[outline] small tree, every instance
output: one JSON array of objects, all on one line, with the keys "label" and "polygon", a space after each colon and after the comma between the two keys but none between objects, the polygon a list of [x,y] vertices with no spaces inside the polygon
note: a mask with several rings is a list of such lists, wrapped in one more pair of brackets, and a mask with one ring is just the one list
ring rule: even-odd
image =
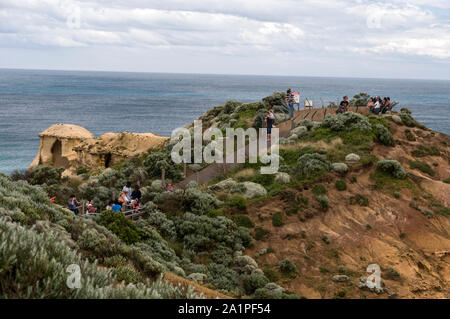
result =
[{"label": "small tree", "polygon": [[157,168],[161,170],[161,177],[162,187],[165,188],[165,174],[166,170],[169,166],[169,165],[166,160],[161,160],[156,163]]}]

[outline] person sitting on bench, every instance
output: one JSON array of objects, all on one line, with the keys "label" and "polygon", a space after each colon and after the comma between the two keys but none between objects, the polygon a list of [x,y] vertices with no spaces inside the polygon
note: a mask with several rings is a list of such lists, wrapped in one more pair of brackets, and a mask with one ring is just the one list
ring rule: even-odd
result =
[{"label": "person sitting on bench", "polygon": [[348,100],[348,96],[344,96],[343,99],[344,100],[340,102],[340,105],[338,109],[336,110],[336,114],[341,113],[347,112],[348,110],[349,103]]}]

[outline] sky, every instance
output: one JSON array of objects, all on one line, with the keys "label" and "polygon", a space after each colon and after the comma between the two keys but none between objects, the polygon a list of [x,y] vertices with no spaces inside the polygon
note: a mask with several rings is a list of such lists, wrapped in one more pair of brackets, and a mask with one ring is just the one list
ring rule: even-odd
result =
[{"label": "sky", "polygon": [[437,79],[450,79],[450,0],[396,0],[384,1],[350,0],[333,1],[329,0],[107,0],[0,0],[0,68],[151,72],[278,75]]}]

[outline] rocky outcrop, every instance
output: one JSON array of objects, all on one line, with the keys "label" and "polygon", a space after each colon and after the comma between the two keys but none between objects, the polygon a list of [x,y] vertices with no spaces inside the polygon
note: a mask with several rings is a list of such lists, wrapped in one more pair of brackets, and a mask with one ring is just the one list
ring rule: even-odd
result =
[{"label": "rocky outcrop", "polygon": [[68,124],[55,124],[39,134],[40,142],[38,153],[30,166],[30,169],[39,165],[43,165],[55,167],[63,167],[67,169],[77,160],[77,153],[72,149],[82,142],[91,142],[95,140],[95,136],[87,130],[80,126]]},{"label": "rocky outcrop", "polygon": [[141,155],[154,148],[162,146],[168,138],[159,136],[151,133],[132,133],[128,132],[118,133],[106,133],[97,138],[90,132],[84,128],[76,125],[68,124],[55,124],[39,134],[40,140],[40,144],[38,153],[30,166],[30,169],[39,165],[43,165],[67,169],[63,172],[63,176],[75,175],[77,167],[81,166],[91,169],[102,168],[107,168],[123,160],[127,160]]}]

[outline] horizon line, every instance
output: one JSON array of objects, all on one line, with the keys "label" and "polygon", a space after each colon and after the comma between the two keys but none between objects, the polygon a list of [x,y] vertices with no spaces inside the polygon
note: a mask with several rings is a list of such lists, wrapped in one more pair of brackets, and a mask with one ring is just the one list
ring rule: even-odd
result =
[{"label": "horizon line", "polygon": [[272,77],[288,77],[297,78],[301,77],[306,78],[323,78],[358,79],[390,80],[424,81],[450,81],[450,79],[426,78],[410,78],[394,77],[390,78],[378,77],[344,76],[304,75],[291,75],[257,74],[224,73],[202,73],[180,72],[167,72],[145,71],[129,71],[95,70],[90,70],[82,69],[84,70],[70,69],[52,69],[30,68],[10,68],[0,67],[0,70],[25,71],[49,71],[72,72],[88,72],[111,73],[120,73],[143,74],[153,74],[196,75],[206,75],[229,76],[249,76]]}]

